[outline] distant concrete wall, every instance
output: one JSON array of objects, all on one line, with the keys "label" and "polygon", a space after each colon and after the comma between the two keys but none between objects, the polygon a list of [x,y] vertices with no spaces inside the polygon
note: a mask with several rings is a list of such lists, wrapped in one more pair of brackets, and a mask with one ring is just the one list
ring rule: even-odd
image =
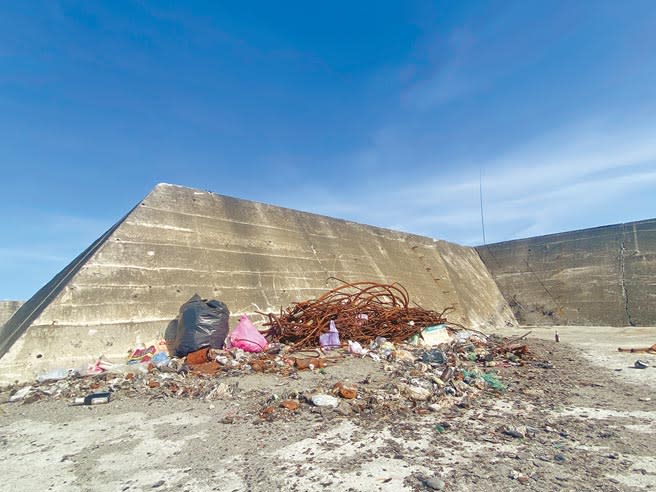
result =
[{"label": "distant concrete wall", "polygon": [[509,307],[475,250],[441,241],[171,185],[158,185],[138,206],[29,301],[23,317],[15,317],[10,328],[18,338],[0,361],[0,381],[24,378],[55,366],[78,364],[104,354],[120,361],[132,344],[161,336],[180,308],[194,293],[226,302],[234,317],[244,313],[260,319],[254,311],[276,311],[296,301],[315,297],[337,284],[326,280],[332,276],[348,281],[400,282],[408,289],[412,300],[425,307],[440,310],[450,305],[456,308],[449,320],[476,328],[508,325],[516,323]]},{"label": "distant concrete wall", "polygon": [[0,300],[0,327],[2,327],[7,320],[9,320],[25,301],[4,300]]},{"label": "distant concrete wall", "polygon": [[547,325],[554,324],[627,326],[656,326],[656,219],[601,227],[500,243],[479,247],[477,250],[512,308],[519,322],[523,324]]}]

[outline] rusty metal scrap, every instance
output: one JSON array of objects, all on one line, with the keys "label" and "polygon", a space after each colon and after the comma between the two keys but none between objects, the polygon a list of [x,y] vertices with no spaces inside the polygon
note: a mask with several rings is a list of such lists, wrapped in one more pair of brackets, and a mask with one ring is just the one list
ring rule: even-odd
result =
[{"label": "rusty metal scrap", "polygon": [[406,289],[398,283],[388,284],[361,281],[350,283],[335,278],[343,284],[329,291],[318,298],[299,302],[284,310],[281,308],[280,315],[269,313],[259,313],[270,318],[264,325],[269,327],[269,335],[272,340],[294,345],[295,348],[316,347],[319,343],[319,336],[327,331],[331,320],[335,321],[342,341],[351,340],[363,343],[368,343],[380,336],[395,343],[403,341],[421,332],[423,328],[447,322],[445,315],[454,308],[448,307],[440,312],[425,309],[417,305],[411,306],[409,295]]},{"label": "rusty metal scrap", "polygon": [[618,351],[622,352],[639,353],[643,353],[656,354],[656,343],[649,347],[629,348],[621,348],[623,347],[618,348]]}]

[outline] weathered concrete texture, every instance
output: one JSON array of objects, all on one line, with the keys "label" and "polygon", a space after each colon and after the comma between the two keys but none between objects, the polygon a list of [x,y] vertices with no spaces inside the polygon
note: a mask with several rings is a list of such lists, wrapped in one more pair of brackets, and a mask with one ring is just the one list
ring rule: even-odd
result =
[{"label": "weathered concrete texture", "polygon": [[475,250],[432,239],[175,186],[162,184],[158,186],[125,218],[58,276],[60,280],[47,286],[28,302],[33,307],[12,320],[13,328],[20,327],[22,335],[0,361],[0,381],[25,378],[54,366],[75,365],[103,354],[122,359],[130,345],[163,334],[167,325],[177,314],[180,305],[197,292],[203,297],[220,299],[228,305],[234,317],[246,313],[259,320],[254,311],[275,311],[296,301],[315,297],[336,284],[327,278],[335,277],[348,281],[364,280],[403,284],[409,290],[412,300],[425,307],[440,310],[448,306],[456,306],[451,321],[478,328],[516,323],[513,315]]},{"label": "weathered concrete texture", "polygon": [[651,220],[631,223],[623,225],[623,247],[621,251],[627,318],[630,324],[637,326],[656,326],[656,219]]},{"label": "weathered concrete texture", "polygon": [[5,300],[0,300],[0,327],[2,327],[6,321],[10,319],[14,314],[21,306],[25,301]]},{"label": "weathered concrete texture", "polygon": [[500,243],[478,247],[478,251],[521,324],[543,325],[556,324],[573,325],[650,326],[656,324],[656,219],[613,225]]}]

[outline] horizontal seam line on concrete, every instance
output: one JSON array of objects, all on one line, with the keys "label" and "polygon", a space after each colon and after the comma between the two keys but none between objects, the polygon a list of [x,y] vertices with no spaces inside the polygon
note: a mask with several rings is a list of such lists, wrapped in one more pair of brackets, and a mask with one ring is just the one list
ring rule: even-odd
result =
[{"label": "horizontal seam line on concrete", "polygon": [[197,232],[193,229],[173,226],[163,224],[155,223],[140,222],[131,220],[126,220],[123,225],[131,225],[141,227],[162,229],[183,232]]},{"label": "horizontal seam line on concrete", "polygon": [[[289,232],[302,236],[306,234],[312,236],[316,236],[331,239],[339,238],[341,236],[330,236],[323,234],[306,231],[301,232],[297,229],[290,229],[263,224],[240,221],[209,215],[197,214],[175,210],[156,207],[149,205],[142,204],[142,208],[146,208],[158,211],[195,217],[205,218],[219,221],[245,225],[255,227],[260,227]],[[391,237],[391,234],[382,234],[376,231],[369,230],[370,228],[377,229],[382,229],[377,227],[358,223],[341,219],[335,219],[327,217],[326,218],[338,221],[339,225],[346,225],[352,228],[356,228],[373,236],[388,240],[403,241],[419,238],[426,240],[436,241],[434,239],[393,230],[384,230],[398,234],[398,237]]]},{"label": "horizontal seam line on concrete", "polygon": [[[69,323],[55,324],[51,323],[35,324],[31,325],[31,328],[56,329],[71,327],[98,327],[111,326],[125,324],[125,325],[151,323],[168,322],[176,319],[177,314],[168,317],[160,318],[135,319],[131,320],[114,320],[105,322],[105,321],[100,322],[96,321],[84,323]],[[245,314],[253,316],[259,314],[255,311],[238,311],[231,313],[230,317],[233,318]],[[273,313],[278,311],[269,311]],[[266,309],[263,311],[267,312]]]},{"label": "horizontal seam line on concrete", "polygon": [[[234,220],[212,215],[208,215],[185,212],[178,210],[165,209],[148,205],[143,205],[144,208],[170,213],[194,217],[204,218],[219,221],[255,227],[259,227],[301,234],[297,229],[291,229],[264,224],[247,222]],[[331,238],[337,237],[335,236],[326,236],[315,233],[307,232],[307,234]]]},{"label": "horizontal seam line on concrete", "polygon": [[289,229],[270,225],[253,223],[229,219],[218,216],[193,213],[156,207],[149,205],[143,205],[142,208],[145,208],[158,211],[163,212],[187,216],[203,218],[213,220],[238,224],[256,227],[260,227],[289,232],[299,232],[293,229]]},{"label": "horizontal seam line on concrete", "polygon": [[[318,261],[313,257],[289,256],[287,255],[278,255],[270,253],[262,253],[239,250],[234,250],[215,248],[186,245],[185,246],[167,243],[132,241],[121,240],[120,244],[127,244],[146,245],[175,247],[185,249],[191,249],[205,251],[213,251],[233,254],[237,254],[261,256],[281,258],[290,259],[307,260]],[[324,261],[332,260],[334,258],[325,258]]]},{"label": "horizontal seam line on concrete", "polygon": [[[210,270],[201,270],[185,268],[171,267],[148,267],[137,265],[113,264],[96,262],[91,264],[85,265],[84,269],[88,270],[93,267],[111,268],[118,269],[130,269],[152,271],[166,270],[167,271],[186,271],[200,273],[233,273],[233,272]],[[354,275],[369,275],[384,278],[384,276],[380,274],[372,272],[356,272],[350,269],[346,270],[340,270],[330,269],[330,272],[335,272],[346,273]],[[305,273],[321,273],[325,274],[326,270],[304,270]],[[258,274],[261,272],[255,271],[238,271],[239,274]],[[281,272],[267,271],[271,274],[283,274],[286,272]]]},{"label": "horizontal seam line on concrete", "polygon": [[[147,291],[154,289],[188,287],[201,290],[206,290],[209,288],[220,290],[262,290],[263,286],[221,286],[193,284],[166,284],[145,286],[141,284],[77,284],[76,288],[81,290],[86,288],[90,288],[94,289],[99,288],[126,289],[141,289]],[[281,286],[276,284],[276,289],[280,291],[288,290],[317,289],[326,290],[326,287],[309,287],[305,288],[295,287],[289,287]]]}]

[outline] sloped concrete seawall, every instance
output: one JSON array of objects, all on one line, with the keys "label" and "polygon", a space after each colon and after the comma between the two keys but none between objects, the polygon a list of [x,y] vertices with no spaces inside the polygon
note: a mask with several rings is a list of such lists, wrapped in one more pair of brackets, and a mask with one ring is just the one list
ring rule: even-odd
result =
[{"label": "sloped concrete seawall", "polygon": [[363,280],[403,284],[417,304],[437,310],[454,305],[450,320],[475,328],[512,325],[516,322],[504,298],[475,250],[446,242],[181,187],[161,184],[109,231],[48,284],[5,325],[3,339],[11,335],[15,339],[0,361],[0,382],[29,378],[49,368],[78,365],[102,354],[120,360],[135,342],[144,342],[162,335],[182,304],[196,292],[203,297],[220,299],[230,307],[233,318],[245,313],[261,320],[256,311],[277,311],[295,301],[316,297],[337,283],[326,280],[332,276],[348,281]]},{"label": "sloped concrete seawall", "polygon": [[10,319],[21,306],[24,301],[6,300],[0,300],[0,329],[6,321]]},{"label": "sloped concrete seawall", "polygon": [[656,219],[613,225],[481,246],[477,250],[521,324],[540,325],[569,325],[656,326]]}]

